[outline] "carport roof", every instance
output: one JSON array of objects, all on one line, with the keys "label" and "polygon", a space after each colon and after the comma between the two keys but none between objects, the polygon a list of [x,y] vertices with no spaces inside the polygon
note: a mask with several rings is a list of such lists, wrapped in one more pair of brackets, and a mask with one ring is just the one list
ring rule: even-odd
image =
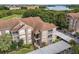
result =
[{"label": "carport roof", "polygon": [[49,45],[45,47],[38,49],[29,53],[30,54],[53,54],[60,53],[60,52],[65,50],[66,49],[70,48],[71,46],[67,43],[63,41],[60,41],[54,44]]}]

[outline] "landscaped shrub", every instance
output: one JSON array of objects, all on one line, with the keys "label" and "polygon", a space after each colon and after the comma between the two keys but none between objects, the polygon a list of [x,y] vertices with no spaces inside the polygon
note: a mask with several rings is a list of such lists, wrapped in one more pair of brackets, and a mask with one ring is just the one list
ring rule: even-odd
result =
[{"label": "landscaped shrub", "polygon": [[75,46],[76,44],[76,42],[75,41],[71,39],[69,43],[70,45]]},{"label": "landscaped shrub", "polygon": [[32,44],[27,44],[23,45],[24,48],[28,48],[32,47]]},{"label": "landscaped shrub", "polygon": [[15,41],[12,41],[11,50],[16,50],[18,45],[19,44]]},{"label": "landscaped shrub", "polygon": [[7,34],[3,34],[5,35],[0,36],[0,53],[6,53],[10,51],[10,48],[12,39],[11,35]]},{"label": "landscaped shrub", "polygon": [[76,32],[76,36],[79,36],[79,32]]},{"label": "landscaped shrub", "polygon": [[79,44],[78,44],[73,40],[71,40],[70,43],[71,47],[73,50],[75,54],[79,54]]},{"label": "landscaped shrub", "polygon": [[23,41],[21,38],[18,43],[18,47],[21,47],[19,48],[23,47],[24,42]]}]

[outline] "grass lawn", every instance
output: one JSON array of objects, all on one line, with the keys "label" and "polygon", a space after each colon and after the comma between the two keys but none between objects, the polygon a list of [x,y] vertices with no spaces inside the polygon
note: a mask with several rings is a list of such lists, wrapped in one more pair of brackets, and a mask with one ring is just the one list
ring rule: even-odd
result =
[{"label": "grass lawn", "polygon": [[26,46],[18,50],[13,51],[7,54],[25,54],[34,50],[32,45],[26,45]]},{"label": "grass lawn", "polygon": [[24,49],[20,49],[19,51],[16,51],[16,54],[23,54],[27,53],[34,50],[32,48],[30,49],[26,48],[22,48]]},{"label": "grass lawn", "polygon": [[21,16],[23,15],[18,15],[14,14],[14,15],[9,16],[1,18],[1,19],[6,20],[15,19],[23,17]]}]

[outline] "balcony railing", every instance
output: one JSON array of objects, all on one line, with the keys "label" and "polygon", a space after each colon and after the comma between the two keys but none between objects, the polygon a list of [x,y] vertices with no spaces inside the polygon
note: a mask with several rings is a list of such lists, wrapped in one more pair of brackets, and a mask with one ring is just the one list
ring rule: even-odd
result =
[{"label": "balcony railing", "polygon": [[48,35],[52,34],[53,33],[52,29],[51,31],[48,31]]},{"label": "balcony railing", "polygon": [[40,36],[39,38],[34,37],[35,40],[40,40]]}]

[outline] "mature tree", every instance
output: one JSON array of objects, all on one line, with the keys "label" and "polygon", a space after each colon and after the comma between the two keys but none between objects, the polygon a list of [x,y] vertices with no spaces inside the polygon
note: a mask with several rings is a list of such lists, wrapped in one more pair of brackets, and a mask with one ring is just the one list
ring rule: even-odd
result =
[{"label": "mature tree", "polygon": [[4,53],[10,50],[11,40],[12,39],[10,35],[8,34],[4,34],[6,35],[0,36],[0,52],[3,53]]},{"label": "mature tree", "polygon": [[31,17],[38,16],[38,11],[36,10],[37,11],[33,10],[29,9],[31,10],[27,10],[23,15],[23,18],[27,17]]},{"label": "mature tree", "polygon": [[12,43],[10,47],[12,51],[13,50],[16,50],[18,47],[18,43],[15,41],[10,42]]},{"label": "mature tree", "polygon": [[24,43],[22,39],[20,39],[18,43],[18,47],[23,47],[23,43]]},{"label": "mature tree", "polygon": [[79,45],[73,40],[70,41],[70,45],[71,45],[73,50],[75,54],[79,54]]},{"label": "mature tree", "polygon": [[38,9],[40,10],[36,9],[34,10],[28,10],[23,14],[23,18],[28,17],[32,17],[30,16],[34,17],[37,16],[41,17],[42,20],[46,22],[53,23],[60,27],[61,28],[67,28],[68,27],[68,23],[66,19],[66,13],[68,12],[62,11],[54,11],[46,10]]},{"label": "mature tree", "polygon": [[10,9],[4,6],[0,6],[0,10],[8,10]]},{"label": "mature tree", "polygon": [[77,43],[73,40],[71,40],[69,44],[73,46],[77,45],[75,44]]}]

